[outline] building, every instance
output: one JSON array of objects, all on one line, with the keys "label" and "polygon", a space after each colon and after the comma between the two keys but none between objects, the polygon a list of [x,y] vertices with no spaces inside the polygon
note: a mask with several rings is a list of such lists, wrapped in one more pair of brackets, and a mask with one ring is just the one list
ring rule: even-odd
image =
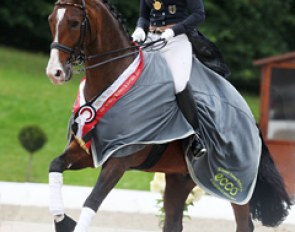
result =
[{"label": "building", "polygon": [[260,117],[259,124],[264,137],[275,161],[283,177],[289,194],[295,199],[295,51],[288,53],[270,57],[254,61],[254,65],[258,65],[261,66],[260,113]]}]

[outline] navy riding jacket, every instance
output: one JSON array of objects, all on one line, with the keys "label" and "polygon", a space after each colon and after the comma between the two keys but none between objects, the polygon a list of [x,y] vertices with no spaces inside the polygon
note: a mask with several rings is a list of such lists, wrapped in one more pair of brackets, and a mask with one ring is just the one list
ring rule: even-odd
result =
[{"label": "navy riding jacket", "polygon": [[175,34],[178,35],[183,33],[187,33],[191,31],[200,25],[205,19],[205,14],[203,0],[140,0],[140,13],[139,18],[137,22],[137,27],[141,27],[146,31],[148,31],[149,26],[154,26],[159,27],[174,24],[172,28]]}]

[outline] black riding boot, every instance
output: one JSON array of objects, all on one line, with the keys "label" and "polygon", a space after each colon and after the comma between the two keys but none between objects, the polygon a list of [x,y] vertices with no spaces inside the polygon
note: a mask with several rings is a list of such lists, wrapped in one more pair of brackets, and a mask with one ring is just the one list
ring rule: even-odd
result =
[{"label": "black riding boot", "polygon": [[179,107],[183,114],[187,120],[192,126],[195,132],[196,132],[196,136],[195,139],[192,144],[192,150],[193,154],[195,157],[199,157],[206,154],[207,150],[204,145],[203,141],[201,140],[199,130],[200,132],[199,125],[198,112],[197,105],[194,100],[190,85],[188,84],[186,88],[181,92],[177,94],[176,95],[176,99]]}]

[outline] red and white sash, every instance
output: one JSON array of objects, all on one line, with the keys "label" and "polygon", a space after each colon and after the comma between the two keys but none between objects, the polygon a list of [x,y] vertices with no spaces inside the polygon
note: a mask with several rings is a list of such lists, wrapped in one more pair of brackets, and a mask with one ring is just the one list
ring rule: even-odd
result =
[{"label": "red and white sash", "polygon": [[[99,96],[98,96],[91,102],[86,102],[84,95],[84,89],[86,81],[86,77],[81,80],[78,92],[75,103],[73,108],[73,112],[75,116],[75,121],[78,127],[75,135],[78,139],[82,139],[99,121],[112,106],[131,88],[138,79],[142,72],[144,65],[144,61],[143,57],[142,50],[139,50],[139,55],[134,61],[119,77],[114,83]],[[88,141],[86,144],[87,149],[89,149],[91,145],[91,141]]]}]

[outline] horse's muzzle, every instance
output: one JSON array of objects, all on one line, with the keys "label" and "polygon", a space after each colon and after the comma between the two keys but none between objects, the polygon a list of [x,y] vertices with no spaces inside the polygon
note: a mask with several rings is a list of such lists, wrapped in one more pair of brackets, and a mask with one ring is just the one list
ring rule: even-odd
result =
[{"label": "horse's muzzle", "polygon": [[49,65],[47,68],[46,72],[52,83],[58,85],[64,84],[65,82],[70,80],[73,74],[72,67],[71,63],[67,62],[66,63],[63,67],[59,66],[53,67]]}]

